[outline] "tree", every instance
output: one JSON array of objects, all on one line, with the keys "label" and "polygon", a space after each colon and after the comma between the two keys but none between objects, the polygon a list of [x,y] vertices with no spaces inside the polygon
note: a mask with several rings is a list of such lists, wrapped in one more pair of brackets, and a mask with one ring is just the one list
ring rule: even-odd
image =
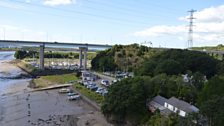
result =
[{"label": "tree", "polygon": [[142,76],[142,75],[149,76],[153,76],[154,75],[153,72],[156,66],[156,62],[152,60],[148,60],[150,61],[144,62],[143,66],[135,70],[135,75]]},{"label": "tree", "polygon": [[102,110],[104,114],[108,117],[112,117],[114,121],[121,123],[126,123],[124,122],[128,120],[131,121],[133,123],[139,122],[142,118],[146,114],[147,110],[145,106],[146,100],[144,93],[145,93],[142,84],[141,78],[134,78],[132,79],[125,79],[111,86],[111,87],[108,94],[105,98],[104,102],[102,106]]},{"label": "tree", "polygon": [[[136,74],[141,73],[138,75],[141,75],[143,70],[149,72],[147,71],[151,71],[151,67],[147,68],[145,64],[147,64],[144,62],[154,62],[156,65],[154,71],[154,75],[158,74],[165,73],[169,75],[176,75],[186,73],[186,71],[190,71],[193,73],[199,72],[204,75],[206,75],[207,78],[210,78],[216,74],[217,72],[216,66],[218,65],[219,61],[210,56],[206,54],[201,52],[185,50],[172,49],[170,50],[164,51],[160,53],[158,53],[152,57],[151,57],[144,61],[140,68],[136,70]],[[144,72],[145,75],[148,75],[146,74],[148,73]]]},{"label": "tree", "polygon": [[15,52],[14,57],[17,59],[23,59],[27,56],[27,52],[22,50],[19,50]]},{"label": "tree", "polygon": [[197,73],[194,73],[192,77],[193,77],[191,81],[192,81],[192,83],[197,90],[197,91],[201,91],[204,86],[204,84],[206,80],[205,76],[199,72],[195,72]]},{"label": "tree", "polygon": [[181,73],[182,70],[181,69],[180,63],[174,60],[169,59],[167,60],[166,60],[162,62],[160,62],[157,66],[154,71],[155,74],[158,74],[165,73],[169,75],[176,75],[180,73]]},{"label": "tree", "polygon": [[205,86],[199,95],[198,102],[201,112],[208,120],[210,126],[223,126],[224,124],[224,110],[223,112],[224,106],[224,94],[223,89],[224,91],[224,77],[222,76],[216,76],[212,78],[205,84]]},{"label": "tree", "polygon": [[224,96],[213,96],[212,99],[210,99],[204,102],[203,103],[200,108],[203,114],[204,114],[208,121],[209,126],[223,126],[224,124],[224,111],[223,113],[224,107]]},{"label": "tree", "polygon": [[[108,95],[106,95],[102,108],[104,115],[110,119],[112,119],[116,122],[124,123],[127,121],[131,122],[135,124],[141,122],[143,118],[147,113],[146,105],[147,101],[149,101],[154,97],[158,95],[160,95],[164,97],[169,98],[173,96],[178,97],[180,97],[181,95],[180,91],[185,89],[189,89],[188,92],[189,94],[194,94],[196,93],[191,93],[195,90],[192,90],[190,86],[183,86],[184,83],[181,77],[175,76],[169,76],[165,74],[161,74],[154,77],[145,76],[130,78],[132,79],[125,79],[111,86],[109,89]],[[191,95],[188,97],[187,92],[186,94],[182,94],[182,99],[191,99],[189,101],[192,99]]]}]

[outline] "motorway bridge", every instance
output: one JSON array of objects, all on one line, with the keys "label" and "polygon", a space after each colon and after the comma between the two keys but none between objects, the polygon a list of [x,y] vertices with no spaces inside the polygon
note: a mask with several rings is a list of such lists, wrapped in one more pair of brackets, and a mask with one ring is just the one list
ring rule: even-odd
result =
[{"label": "motorway bridge", "polygon": [[[110,45],[95,44],[91,44],[85,43],[86,44],[80,43],[75,43],[57,42],[48,42],[30,41],[26,41],[8,40],[0,40],[0,44],[6,46],[16,46],[18,47],[23,46],[34,47],[38,47],[40,48],[39,53],[40,63],[39,68],[43,70],[44,70],[44,51],[45,47],[62,48],[78,49],[79,51],[80,68],[82,68],[86,69],[87,67],[87,51],[90,49],[98,50],[102,50],[107,49],[113,47]],[[83,66],[82,58],[83,52],[84,54],[84,64]]]}]

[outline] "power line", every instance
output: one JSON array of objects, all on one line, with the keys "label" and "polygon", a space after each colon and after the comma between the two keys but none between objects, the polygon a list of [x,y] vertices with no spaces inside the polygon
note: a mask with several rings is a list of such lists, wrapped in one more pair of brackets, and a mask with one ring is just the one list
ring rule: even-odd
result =
[{"label": "power line", "polygon": [[193,13],[197,11],[192,9],[188,11],[190,13],[190,17],[188,18],[189,20],[189,25],[188,38],[188,43],[187,44],[188,48],[194,47],[193,46],[193,28],[194,24],[193,26],[193,20],[197,18],[194,18],[193,14],[195,14]]},{"label": "power line", "polygon": [[[105,19],[109,21],[113,21],[121,23],[126,25],[127,24],[139,24],[143,25],[148,26],[148,23],[144,22],[137,21],[133,21],[133,19],[130,23],[130,20],[123,19],[117,18],[106,16],[95,14],[84,12],[72,10],[62,9],[60,8],[48,7],[36,4],[32,4],[19,1],[12,1],[15,2],[28,5],[33,6],[41,7],[45,8],[52,9],[56,10],[61,11],[72,13],[75,13],[81,15],[89,16],[97,18]],[[73,17],[77,18],[77,17],[69,15],[70,16],[66,15],[61,15],[49,13],[43,12],[45,13],[38,11],[29,10],[18,8],[13,8],[15,9],[26,12],[31,13],[31,12],[34,13],[46,15],[53,16],[57,16],[69,18],[75,18]],[[12,9],[9,7],[1,6],[0,4],[0,6],[4,8],[8,8]],[[78,20],[81,20],[79,17]],[[87,18],[86,20],[88,20]]]},{"label": "power line", "polygon": [[[162,15],[157,13],[157,14],[154,13],[150,11],[151,12],[147,12],[144,10],[142,10],[138,8],[137,11],[135,8],[135,10],[132,8],[126,8],[122,7],[125,5],[119,6],[118,6],[114,4],[106,2],[105,1],[101,2],[97,1],[86,0],[84,1],[95,5],[103,5],[108,7],[112,7],[118,10],[122,10],[123,11],[135,13],[139,15],[140,14],[148,15],[156,17],[166,17],[170,18],[172,17],[168,17],[166,14],[162,14]],[[164,8],[160,6],[161,9],[165,9],[165,8]],[[170,11],[170,9],[166,9],[167,10],[165,11]],[[129,3],[124,3],[127,4],[132,5]],[[168,13],[171,14],[173,13]],[[155,7],[154,5],[153,7]],[[159,12],[158,10],[157,12]],[[144,4],[143,5],[144,7]]]},{"label": "power line", "polygon": [[[134,0],[129,0],[128,2],[120,1],[118,2],[125,4],[125,5],[129,5],[133,6],[139,4],[137,3],[141,3],[141,8],[142,6],[147,7],[151,9],[151,7],[147,5],[152,5],[152,7],[157,8],[162,10],[171,11],[177,14],[180,14],[175,12],[179,12],[182,10],[178,10],[170,7],[165,6],[161,6],[161,4],[153,2],[154,1],[150,1],[146,0],[147,1],[143,0],[136,0],[132,1]],[[104,4],[108,2],[109,1],[103,1]],[[92,1],[90,0],[84,0],[87,1]],[[113,4],[109,3],[111,4],[109,5],[115,5]],[[145,10],[141,10],[144,11],[145,13]],[[132,3],[134,4],[129,4]],[[98,2],[99,4],[99,1]],[[138,9],[139,11],[139,8]]]},{"label": "power line", "polygon": [[[173,19],[173,17],[170,17],[169,16],[165,15],[154,14],[153,12],[151,13],[145,13],[145,11],[137,12],[136,10],[123,8],[121,7],[114,7],[113,5],[113,8],[118,8],[115,10],[111,10],[113,11],[122,10],[117,12],[119,13],[117,14],[123,13],[127,14],[124,16],[131,16],[134,18],[131,19],[139,19],[138,17],[150,19],[151,16],[152,17],[168,17],[167,21],[168,19],[169,21],[169,18],[172,18],[172,19],[170,19],[171,20],[173,21]],[[53,7],[40,5],[38,4],[29,3],[16,0],[10,1],[13,2],[14,2],[27,5],[36,6],[46,8],[62,11],[67,12],[71,12],[84,15],[93,16],[101,18],[109,18],[113,20],[122,20],[124,19],[111,17],[97,14],[95,14],[87,12],[79,11],[71,9],[65,9]],[[82,7],[84,7],[86,6],[87,9],[90,9],[95,11],[96,10],[103,12],[108,12],[108,8],[106,9],[102,9],[101,7],[101,9],[88,6],[87,7],[86,5]],[[89,2],[90,2],[90,3],[98,5],[97,3],[102,4],[99,2],[95,2],[87,0],[84,1]],[[108,5],[108,7],[111,7],[111,4],[107,4],[105,3],[102,5]],[[140,21],[139,23],[148,24],[148,23]],[[124,20],[124,21],[130,22],[130,20]],[[133,13],[135,13],[135,14],[133,17]],[[145,15],[140,15],[143,14]],[[150,17],[149,16],[147,15],[150,15]],[[128,14],[130,15],[127,15]]]}]

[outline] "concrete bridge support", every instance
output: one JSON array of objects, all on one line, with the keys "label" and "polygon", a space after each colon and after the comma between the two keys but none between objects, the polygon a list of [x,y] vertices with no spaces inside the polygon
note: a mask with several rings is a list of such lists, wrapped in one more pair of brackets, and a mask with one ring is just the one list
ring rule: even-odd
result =
[{"label": "concrete bridge support", "polygon": [[44,70],[44,51],[45,45],[43,44],[44,45],[40,45],[40,49],[39,56],[40,63],[39,68],[42,70]]},{"label": "concrete bridge support", "polygon": [[[80,69],[84,68],[82,69],[86,70],[87,68],[87,54],[88,48],[86,47],[79,47],[80,52],[79,57],[80,65]],[[84,51],[84,65],[82,61],[83,57],[82,58],[83,53]]]},{"label": "concrete bridge support", "polygon": [[87,47],[84,52],[84,68],[86,71],[87,67]]},{"label": "concrete bridge support", "polygon": [[82,49],[80,49],[79,58],[79,67],[82,68],[82,51],[83,53]]}]

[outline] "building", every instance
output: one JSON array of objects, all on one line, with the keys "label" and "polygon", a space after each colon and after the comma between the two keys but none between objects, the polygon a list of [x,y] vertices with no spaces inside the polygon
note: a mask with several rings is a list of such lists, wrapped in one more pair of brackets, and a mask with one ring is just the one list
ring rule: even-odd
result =
[{"label": "building", "polygon": [[187,114],[192,113],[198,113],[199,111],[200,110],[196,107],[192,105],[191,105],[188,103],[184,101],[178,99],[174,97],[172,97],[166,101],[164,106],[170,110],[171,111],[179,114],[180,116],[185,117],[186,117]]},{"label": "building", "polygon": [[149,103],[148,105],[149,109],[151,112],[155,112],[156,110],[160,110],[160,113],[163,115],[168,115],[173,112],[175,113],[179,113],[177,114],[183,117],[185,117],[188,115],[186,114],[193,113],[198,113],[199,111],[200,110],[196,107],[184,101],[178,99],[174,97],[172,97],[169,99],[167,99],[163,97],[158,95],[159,96],[154,97]]},{"label": "building", "polygon": [[163,97],[158,95],[159,96],[157,96],[152,99],[148,105],[150,111],[154,113],[156,110],[159,110],[162,115],[170,115],[168,114],[173,113],[165,107],[165,103],[167,102],[167,99]]}]

